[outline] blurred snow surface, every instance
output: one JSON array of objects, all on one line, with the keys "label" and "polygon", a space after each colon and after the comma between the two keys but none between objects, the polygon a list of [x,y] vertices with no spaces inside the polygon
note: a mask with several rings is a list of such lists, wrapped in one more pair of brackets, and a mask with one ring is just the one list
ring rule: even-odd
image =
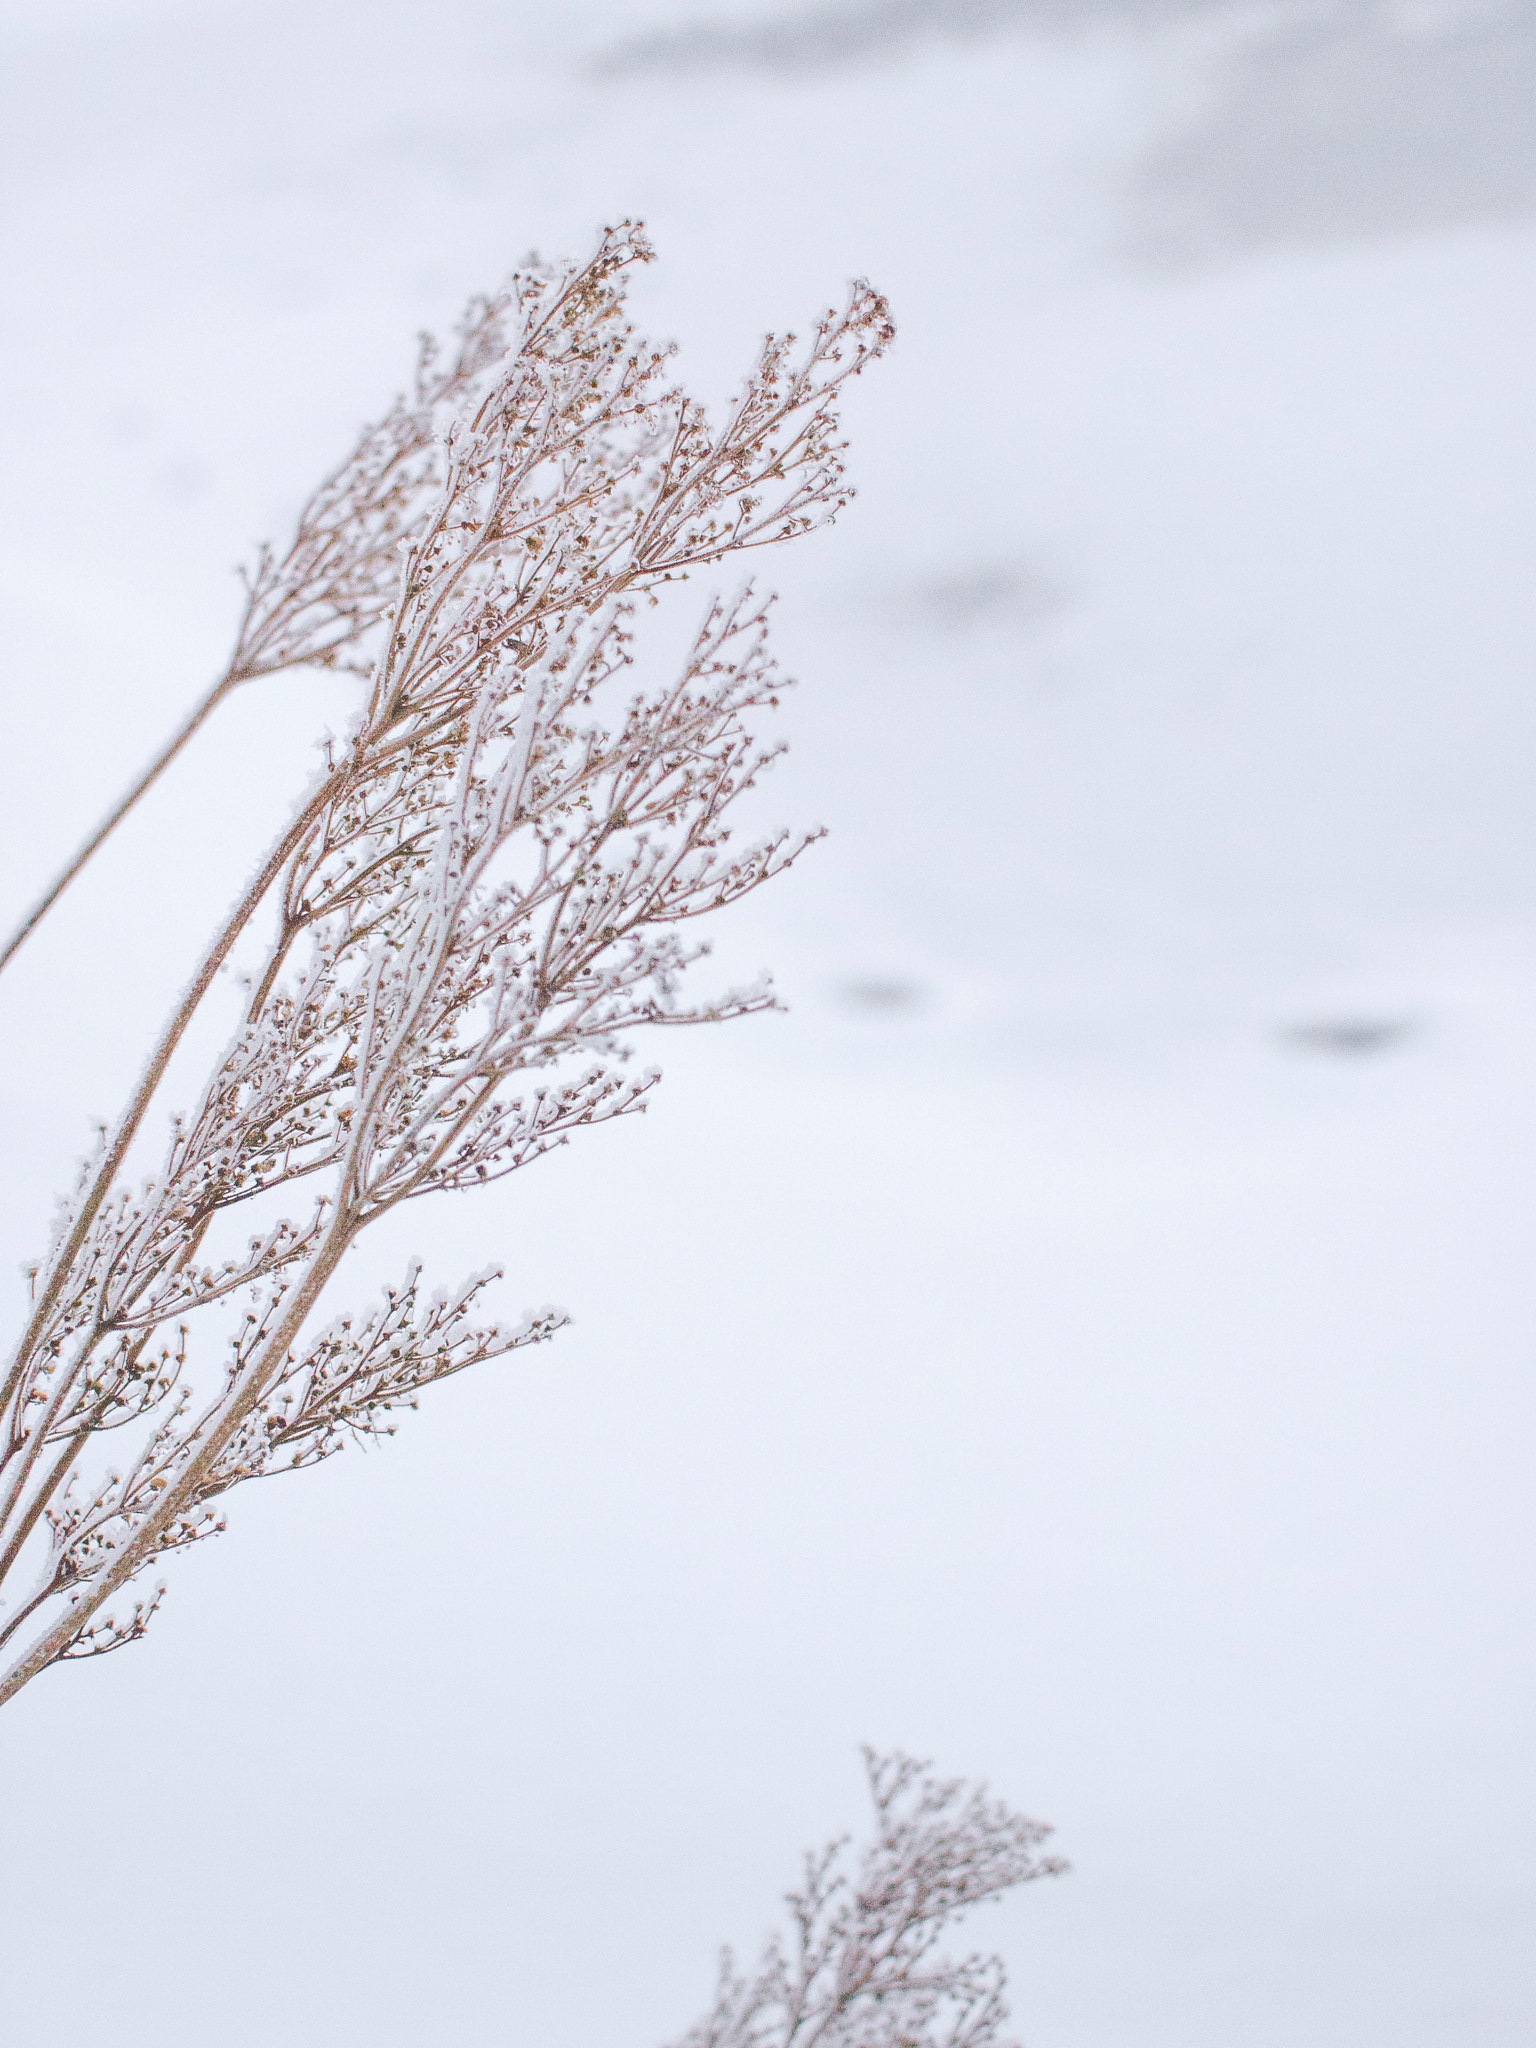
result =
[{"label": "blurred snow surface", "polygon": [[[4,70],[6,895],[19,908],[221,661],[241,559],[399,384],[413,343],[529,247],[581,252],[601,219],[643,214],[661,249],[635,304],[718,402],[766,325],[800,322],[860,271],[892,295],[900,345],[849,408],[860,501],[834,532],[769,566],[797,691],[765,813],[835,828],[797,875],[721,923],[720,975],[772,964],[793,1014],[659,1047],[669,1078],[648,1119],[594,1136],[495,1195],[422,1211],[358,1260],[359,1295],[418,1248],[444,1280],[502,1257],[508,1308],[560,1299],[578,1325],[532,1361],[439,1391],[386,1450],[235,1502],[232,1533],[183,1567],[147,1645],[39,1683],[3,1717],[5,2042],[130,2048],[647,2048],[706,2003],[718,1940],[754,1948],[802,1849],[859,1820],[858,1741],[916,1749],[1053,1820],[1076,1869],[975,1930],[1010,1955],[1018,2032],[1036,2048],[1486,2048],[1533,2039],[1532,1366],[1536,1321],[1536,402],[1536,7],[1194,0],[848,0],[842,7],[390,0],[58,0],[10,12]],[[214,919],[347,702],[346,686],[300,678],[232,705],[5,982],[5,1217],[20,1260]]]}]

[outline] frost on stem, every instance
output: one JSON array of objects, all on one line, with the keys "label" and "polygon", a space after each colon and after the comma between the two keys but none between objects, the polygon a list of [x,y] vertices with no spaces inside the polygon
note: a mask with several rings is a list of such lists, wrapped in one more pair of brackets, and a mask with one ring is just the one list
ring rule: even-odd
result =
[{"label": "frost on stem", "polygon": [[807,1857],[801,1887],[787,1895],[789,1930],[770,1939],[755,1975],[741,1975],[729,1950],[723,1956],[714,2007],[675,2048],[994,2048],[1007,2015],[1001,1959],[970,1954],[956,1962],[938,1952],[944,1934],[969,1909],[1035,1879],[1065,1872],[1065,1861],[1037,1853],[1053,1830],[989,1798],[984,1788],[937,1779],[927,1765],[898,1753],[864,1753],[875,1818],[874,1834],[851,1870],[844,1841]]},{"label": "frost on stem", "polygon": [[[374,1436],[432,1380],[549,1337],[562,1318],[548,1310],[510,1328],[466,1320],[490,1276],[425,1301],[416,1270],[376,1311],[303,1335],[342,1256],[371,1222],[417,1197],[496,1182],[587,1127],[639,1110],[657,1075],[625,1070],[634,1028],[715,1021],[771,1007],[766,985],[684,1002],[682,980],[702,951],[686,930],[783,871],[808,842],[785,834],[738,846],[730,814],[776,754],[753,731],[784,686],[767,647],[768,610],[748,586],[708,604],[689,653],[670,681],[636,690],[631,674],[637,608],[695,570],[811,530],[846,503],[837,395],[891,337],[885,302],[862,283],[801,342],[771,335],[722,424],[665,379],[669,352],[642,341],[624,318],[625,272],[651,255],[639,228],[623,224],[580,267],[531,266],[471,315],[449,373],[427,355],[417,393],[312,500],[293,551],[258,563],[235,666],[244,678],[296,661],[349,661],[371,644],[363,708],[194,976],[128,1107],[84,1171],[37,1278],[31,1319],[0,1387],[0,1639],[13,1648],[0,1702],[50,1664],[136,1640],[154,1604],[120,1624],[97,1613],[157,1558],[223,1527],[216,1501],[236,1482],[317,1462],[351,1436]],[[134,1186],[122,1170],[171,1057],[237,940],[271,926],[240,1026],[197,1099],[173,1119],[158,1171]],[[91,1457],[105,1434],[124,1430],[134,1449],[104,1475]],[[273,1212],[289,1189],[308,1198],[296,1215]]]}]

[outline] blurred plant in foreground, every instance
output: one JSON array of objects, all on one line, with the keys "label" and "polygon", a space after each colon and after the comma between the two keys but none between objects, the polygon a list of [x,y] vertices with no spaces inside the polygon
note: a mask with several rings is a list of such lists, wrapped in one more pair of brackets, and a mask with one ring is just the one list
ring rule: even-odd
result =
[{"label": "blurred plant in foreground", "polygon": [[[511,1326],[474,1320],[492,1271],[428,1296],[414,1267],[375,1309],[314,1325],[340,1260],[368,1226],[408,1200],[497,1181],[585,1127],[638,1110],[657,1076],[624,1073],[631,1028],[714,1021],[771,1007],[766,985],[683,1006],[678,984],[702,951],[680,929],[780,874],[807,842],[782,834],[744,849],[731,845],[730,810],[773,757],[747,724],[783,687],[766,648],[767,612],[749,588],[709,607],[679,674],[659,688],[626,688],[636,604],[697,568],[810,531],[846,503],[836,395],[891,339],[886,303],[862,283],[803,342],[771,335],[721,427],[663,377],[669,352],[643,342],[623,318],[625,272],[651,255],[640,229],[622,224],[583,266],[525,265],[497,298],[473,306],[448,369],[425,354],[415,390],[311,499],[288,555],[258,559],[233,662],[213,694],[296,664],[350,665],[366,677],[366,702],[201,961],[122,1116],[84,1168],[34,1282],[33,1310],[0,1387],[0,1642],[13,1646],[0,1703],[53,1663],[111,1650],[141,1636],[164,1588],[114,1616],[105,1607],[157,1559],[223,1528],[219,1498],[240,1481],[316,1464],[354,1437],[378,1437],[429,1382],[549,1337],[564,1318],[548,1309]],[[127,1161],[178,1047],[242,939],[256,951],[234,1037],[148,1175],[131,1181]],[[307,1215],[282,1213],[283,1192],[307,1180],[317,1189]],[[116,1467],[92,1456],[117,1431],[131,1445]]]},{"label": "blurred plant in foreground", "polygon": [[802,1886],[788,1895],[790,1934],[770,1939],[755,1976],[742,1977],[729,1950],[723,1955],[715,2006],[676,2048],[961,2048],[991,2048],[1007,2015],[1001,1959],[971,1955],[956,1963],[936,1952],[947,1927],[973,1907],[1034,1879],[1064,1873],[1064,1860],[1035,1853],[1053,1830],[988,1798],[984,1789],[934,1778],[926,1765],[900,1754],[864,1753],[877,1827],[852,1875],[844,1868],[845,1841],[807,1857]]}]

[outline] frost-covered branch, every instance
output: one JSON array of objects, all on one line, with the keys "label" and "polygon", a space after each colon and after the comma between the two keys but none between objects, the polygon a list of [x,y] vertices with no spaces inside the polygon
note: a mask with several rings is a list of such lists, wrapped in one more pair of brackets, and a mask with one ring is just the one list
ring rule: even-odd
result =
[{"label": "frost-covered branch", "polygon": [[[137,1638],[154,1603],[119,1628],[95,1617],[158,1557],[222,1526],[209,1502],[239,1480],[315,1462],[444,1375],[550,1335],[561,1318],[546,1310],[509,1334],[461,1327],[482,1282],[418,1314],[417,1275],[387,1310],[320,1341],[303,1336],[342,1256],[371,1223],[408,1200],[497,1181],[588,1127],[641,1109],[656,1075],[627,1073],[628,1034],[641,1025],[710,1022],[769,1007],[766,986],[684,1003],[681,980],[703,951],[682,929],[781,874],[808,842],[781,834],[739,847],[731,813],[774,757],[752,730],[783,688],[767,646],[768,613],[749,585],[709,606],[676,676],[638,691],[632,681],[636,608],[694,569],[810,529],[846,502],[835,399],[891,336],[884,301],[862,284],[801,343],[771,337],[722,428],[663,377],[669,353],[640,341],[622,315],[626,270],[650,255],[639,229],[625,224],[582,267],[533,266],[471,315],[447,373],[426,355],[413,408],[398,408],[312,500],[289,556],[257,565],[235,668],[241,681],[301,662],[352,663],[372,647],[364,707],[209,951],[150,1059],[143,1081],[66,1204],[0,1398],[0,1641],[36,1631],[0,1681],[0,1702],[51,1663]],[[134,1186],[122,1171],[175,1051],[236,945],[268,929],[236,1032],[196,1101],[175,1117],[157,1170]],[[97,1438],[139,1423],[143,1439],[126,1469],[88,1475]],[[303,1181],[308,1208],[296,1220],[273,1207]]]},{"label": "frost-covered branch", "polygon": [[927,1765],[899,1753],[882,1756],[866,1749],[865,1763],[875,1816],[874,1834],[851,1869],[846,1841],[807,1856],[802,1885],[787,1895],[789,1929],[769,1940],[755,1975],[740,1974],[729,1950],[723,1956],[714,2006],[676,2048],[994,2048],[1007,2015],[1001,1959],[971,1954],[955,1960],[939,1952],[949,1928],[972,1908],[1035,1879],[1065,1872],[1065,1861],[1037,1853],[1053,1831],[990,1798],[985,1789],[935,1778]]}]

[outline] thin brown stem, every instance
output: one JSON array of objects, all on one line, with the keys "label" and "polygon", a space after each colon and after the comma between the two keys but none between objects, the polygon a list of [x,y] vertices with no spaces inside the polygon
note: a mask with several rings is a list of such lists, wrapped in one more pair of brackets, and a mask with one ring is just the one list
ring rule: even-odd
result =
[{"label": "thin brown stem", "polygon": [[25,916],[0,949],[0,973],[113,832],[161,777],[221,702],[243,678],[231,669],[217,682],[177,732],[82,845]]}]

